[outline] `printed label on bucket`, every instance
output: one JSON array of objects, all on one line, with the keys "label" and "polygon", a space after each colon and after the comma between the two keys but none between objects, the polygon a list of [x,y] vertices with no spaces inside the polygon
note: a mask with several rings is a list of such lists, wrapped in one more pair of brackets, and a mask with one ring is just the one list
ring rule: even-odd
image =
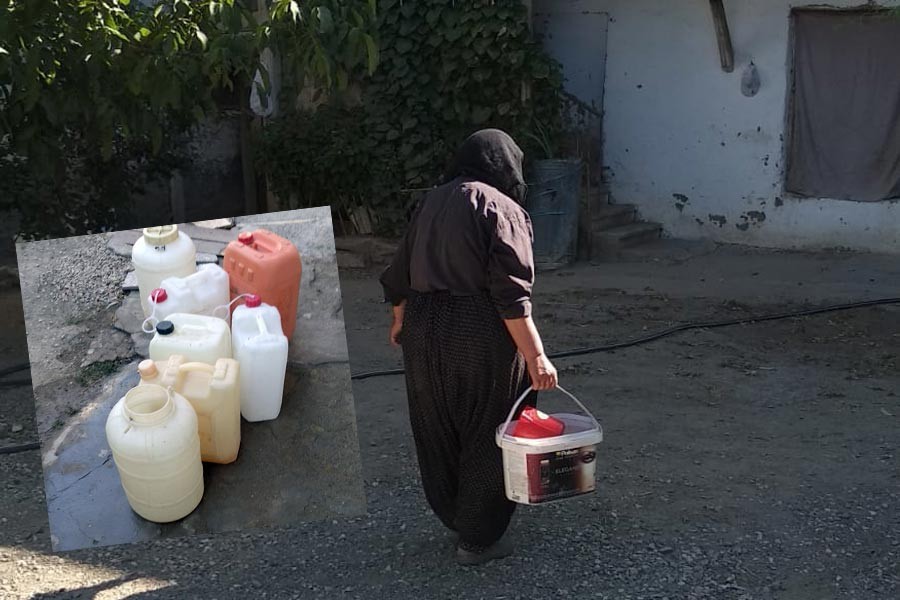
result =
[{"label": "printed label on bucket", "polygon": [[528,489],[529,503],[534,504],[571,497],[592,492],[595,488],[596,447],[592,445],[583,447],[538,454],[530,454],[526,456],[528,477]]}]

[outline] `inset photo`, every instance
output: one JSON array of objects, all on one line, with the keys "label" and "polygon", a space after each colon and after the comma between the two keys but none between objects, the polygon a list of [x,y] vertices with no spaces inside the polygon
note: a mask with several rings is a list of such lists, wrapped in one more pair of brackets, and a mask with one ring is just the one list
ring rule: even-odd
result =
[{"label": "inset photo", "polygon": [[323,207],[23,243],[17,251],[53,551],[138,542],[181,535],[289,526],[307,521],[360,515],[366,510],[337,263],[330,207]]}]

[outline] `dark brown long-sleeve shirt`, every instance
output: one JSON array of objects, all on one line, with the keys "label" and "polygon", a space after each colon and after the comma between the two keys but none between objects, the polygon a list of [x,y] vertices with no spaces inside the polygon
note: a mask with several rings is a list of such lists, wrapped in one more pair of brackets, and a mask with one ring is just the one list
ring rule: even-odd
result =
[{"label": "dark brown long-sleeve shirt", "polygon": [[411,291],[422,293],[444,291],[459,295],[470,295],[488,292],[493,300],[501,317],[507,319],[531,316],[531,296],[534,280],[533,233],[530,219],[526,211],[513,200],[489,185],[467,178],[459,178],[428,193],[414,211],[408,230],[390,265],[381,278],[386,298],[395,306],[407,298]]}]

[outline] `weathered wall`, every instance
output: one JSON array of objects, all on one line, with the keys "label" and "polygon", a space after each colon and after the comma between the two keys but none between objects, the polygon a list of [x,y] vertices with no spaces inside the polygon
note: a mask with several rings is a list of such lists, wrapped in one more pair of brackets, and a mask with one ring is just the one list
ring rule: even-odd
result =
[{"label": "weathered wall", "polygon": [[[792,198],[782,192],[789,21],[790,2],[783,0],[725,0],[735,52],[735,70],[729,74],[721,70],[709,3],[705,0],[605,0],[610,15],[605,102],[605,157],[614,200],[637,203],[642,217],[663,223],[666,234],[673,237],[702,238],[772,247],[839,247],[900,253],[900,201],[862,203],[830,199]],[[751,60],[757,65],[762,84],[758,94],[748,99],[740,91],[741,74]],[[833,6],[857,6],[859,2],[836,0]]]},{"label": "weathered wall", "polygon": [[243,172],[241,159],[240,122],[238,116],[230,115],[196,127],[189,142],[194,158],[193,165],[183,173],[183,189],[185,205],[185,220],[200,220],[241,215],[245,213],[244,201]]},{"label": "weathered wall", "polygon": [[221,118],[206,121],[195,127],[185,139],[185,149],[192,158],[190,164],[183,169],[179,176],[155,182],[149,186],[144,195],[135,199],[132,208],[132,218],[123,226],[130,227],[141,227],[169,222],[193,221],[241,215],[245,214],[243,175],[241,156],[240,123],[234,115],[226,115]]}]

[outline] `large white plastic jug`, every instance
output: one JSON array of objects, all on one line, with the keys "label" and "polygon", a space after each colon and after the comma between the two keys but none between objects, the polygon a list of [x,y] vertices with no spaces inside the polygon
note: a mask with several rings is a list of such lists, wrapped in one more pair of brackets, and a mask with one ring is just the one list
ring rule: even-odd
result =
[{"label": "large white plastic jug", "polygon": [[106,436],[129,504],[138,515],[150,521],[162,523],[178,520],[190,514],[199,503],[203,495],[204,489],[197,416],[189,402],[180,395],[157,385],[145,385],[133,388],[115,404],[106,421]]},{"label": "large white plastic jug", "polygon": [[167,361],[158,363],[151,360],[142,361],[139,366],[142,386],[156,384],[171,388],[190,402],[197,415],[202,461],[226,464],[236,461],[241,441],[240,423],[241,419],[239,382],[240,376],[239,363],[232,359],[218,359],[214,365],[195,362],[186,362],[183,356],[173,355]]},{"label": "large white plastic jug", "polygon": [[234,355],[241,365],[241,413],[246,420],[252,422],[276,419],[280,412],[283,395],[288,353],[288,339],[282,332],[280,315],[277,308],[261,302],[258,295],[249,295],[245,300],[245,304],[237,307],[232,316],[232,338]]},{"label": "large white plastic jug", "polygon": [[156,332],[149,345],[149,358],[157,362],[165,360],[174,355],[183,355],[188,362],[200,362],[212,365],[220,358],[232,358],[231,333],[227,323],[219,318],[202,315],[194,315],[183,313],[173,313],[165,320],[159,322],[156,327]]},{"label": "large white plastic jug", "polygon": [[[196,272],[186,277],[168,277],[159,284],[164,293],[157,295],[155,314],[157,321],[166,320],[172,313],[185,313],[219,317],[226,319],[228,314],[227,307],[230,301],[229,277],[223,269],[215,264],[205,264],[199,266]],[[218,307],[222,307],[215,315],[214,310]]]},{"label": "large white plastic jug", "polygon": [[141,304],[145,317],[150,316],[152,308],[149,299],[150,292],[159,287],[163,280],[170,277],[186,277],[196,272],[196,249],[191,239],[174,225],[165,225],[156,227],[144,228],[142,237],[137,240],[132,249],[132,261],[137,279]]}]

